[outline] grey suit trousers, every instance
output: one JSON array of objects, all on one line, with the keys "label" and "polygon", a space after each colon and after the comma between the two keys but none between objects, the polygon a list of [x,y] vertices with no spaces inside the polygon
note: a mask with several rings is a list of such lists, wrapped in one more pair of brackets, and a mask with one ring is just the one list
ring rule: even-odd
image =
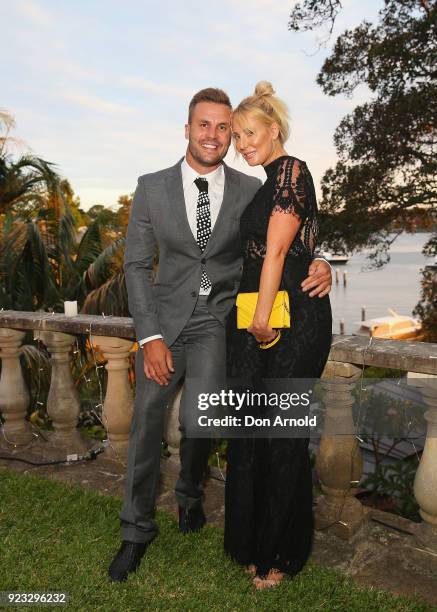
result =
[{"label": "grey suit trousers", "polygon": [[[136,357],[136,394],[129,443],[127,477],[124,503],[120,515],[123,539],[135,542],[150,542],[157,534],[158,528],[154,518],[156,490],[159,479],[161,446],[166,415],[166,408],[174,393],[178,382],[185,376],[187,387],[192,379],[212,380],[225,374],[225,330],[223,325],[207,311],[207,297],[199,296],[196,306],[187,324],[171,347],[175,371],[168,386],[163,387],[145,377],[142,350],[138,351]],[[181,469],[176,488],[176,496],[180,507],[191,507],[203,498],[202,480],[210,451],[210,440],[186,438],[184,434],[184,422],[197,407],[185,405],[183,393],[180,410],[180,420],[182,435],[180,451]],[[193,398],[193,393],[187,389],[187,395]]]}]

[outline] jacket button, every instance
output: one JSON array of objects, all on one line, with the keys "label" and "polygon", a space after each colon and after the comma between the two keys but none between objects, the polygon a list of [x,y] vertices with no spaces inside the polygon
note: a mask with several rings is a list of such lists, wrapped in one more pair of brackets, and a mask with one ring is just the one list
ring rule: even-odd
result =
[{"label": "jacket button", "polygon": [[196,297],[196,295],[197,295],[195,291],[192,291],[191,294],[192,297]]},{"label": "jacket button", "polygon": [[206,263],[206,259],[204,258],[201,259],[201,264],[205,264]]}]

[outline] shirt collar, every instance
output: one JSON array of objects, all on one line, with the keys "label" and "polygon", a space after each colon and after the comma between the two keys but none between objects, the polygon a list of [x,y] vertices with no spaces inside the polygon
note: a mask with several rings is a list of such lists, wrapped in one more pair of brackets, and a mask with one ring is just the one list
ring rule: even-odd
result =
[{"label": "shirt collar", "polygon": [[211,172],[201,175],[192,168],[188,163],[185,156],[181,164],[181,168],[183,185],[184,190],[190,187],[194,180],[200,176],[203,178],[207,179],[209,187],[213,187],[224,175],[224,171],[223,164],[220,164],[220,166]]}]

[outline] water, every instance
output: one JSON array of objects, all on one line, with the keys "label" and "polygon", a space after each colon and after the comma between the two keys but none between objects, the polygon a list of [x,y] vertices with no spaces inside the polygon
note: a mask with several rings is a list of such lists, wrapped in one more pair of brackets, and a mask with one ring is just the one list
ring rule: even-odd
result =
[{"label": "water", "polygon": [[[363,267],[369,263],[365,251],[355,254],[346,265],[338,266],[333,265],[334,270],[338,269],[340,273],[340,280],[338,286],[334,283],[330,294],[333,313],[333,333],[339,333],[341,318],[345,323],[345,334],[351,334],[358,328],[361,317],[361,306],[365,306],[367,319],[390,314],[387,309],[391,308],[401,315],[411,315],[413,310],[420,298],[420,285],[421,275],[420,270],[426,265],[432,263],[433,259],[424,257],[421,252],[423,247],[430,236],[429,233],[403,234],[398,237],[390,249],[391,261],[380,270],[363,271]],[[343,271],[347,271],[347,286],[343,287]]]}]

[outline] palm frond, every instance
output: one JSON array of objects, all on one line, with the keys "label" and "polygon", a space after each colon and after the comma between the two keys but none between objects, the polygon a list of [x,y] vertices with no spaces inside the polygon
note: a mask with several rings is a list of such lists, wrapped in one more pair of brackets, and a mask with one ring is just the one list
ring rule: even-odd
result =
[{"label": "palm frond", "polygon": [[39,381],[41,388],[49,389],[51,377],[51,362],[49,354],[44,349],[32,344],[24,344],[21,348],[21,357],[24,363],[24,365],[30,372],[30,376],[33,381]]},{"label": "palm frond", "polygon": [[108,281],[110,276],[120,271],[118,269],[114,269],[114,259],[122,254],[124,250],[125,240],[124,237],[116,240],[111,244],[107,246],[89,266],[83,274],[82,278],[85,290],[88,292],[97,288],[104,283]]},{"label": "palm frond", "polygon": [[130,316],[128,304],[127,292],[125,282],[124,272],[121,271],[105,283],[87,295],[80,313],[91,314],[101,314],[117,316]]},{"label": "palm frond", "polygon": [[103,247],[102,233],[102,229],[99,215],[88,227],[82,237],[77,249],[76,268],[81,275],[97,258],[102,251]]}]

